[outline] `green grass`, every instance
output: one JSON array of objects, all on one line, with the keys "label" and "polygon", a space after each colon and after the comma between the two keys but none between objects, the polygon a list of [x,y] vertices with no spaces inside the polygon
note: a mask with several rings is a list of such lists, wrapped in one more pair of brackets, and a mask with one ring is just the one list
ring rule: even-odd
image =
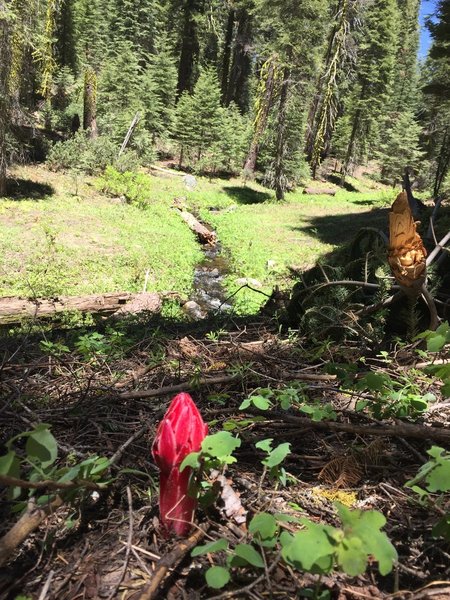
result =
[{"label": "green grass", "polygon": [[[25,195],[0,201],[0,251],[2,255],[0,290],[1,295],[48,296],[59,294],[82,294],[122,290],[137,291],[142,289],[146,270],[150,271],[148,291],[175,290],[189,294],[195,265],[203,256],[194,236],[171,207],[174,197],[183,198],[187,206],[215,228],[230,263],[226,284],[230,294],[238,288],[237,279],[245,277],[259,280],[268,294],[274,285],[290,287],[289,266],[304,270],[320,259],[324,260],[338,246],[350,240],[361,226],[387,227],[386,207],[392,202],[395,191],[350,192],[339,190],[335,196],[305,196],[300,191],[288,194],[285,202],[277,204],[271,191],[254,184],[245,186],[238,180],[210,180],[200,177],[195,191],[187,191],[180,176],[160,174],[148,177],[148,205],[146,209],[120,204],[96,191],[92,180],[77,182],[69,176],[52,173],[41,167],[25,167],[16,172],[19,177],[36,182],[42,196],[27,188]],[[247,290],[239,293],[235,300],[237,309],[242,312],[254,311],[265,298]],[[267,261],[274,261],[269,269]]]},{"label": "green grass", "polygon": [[58,294],[75,295],[113,291],[138,291],[143,288],[145,273],[149,269],[148,291],[175,290],[186,293],[191,289],[193,268],[202,255],[194,236],[170,208],[171,197],[153,198],[150,210],[142,210],[133,206],[120,204],[96,192],[94,188],[83,183],[75,196],[75,184],[70,177],[48,172],[42,168],[29,168],[20,169],[20,176],[46,181],[55,191],[41,200],[23,198],[0,200],[0,252],[2,257],[0,284],[0,295],[49,296]]}]

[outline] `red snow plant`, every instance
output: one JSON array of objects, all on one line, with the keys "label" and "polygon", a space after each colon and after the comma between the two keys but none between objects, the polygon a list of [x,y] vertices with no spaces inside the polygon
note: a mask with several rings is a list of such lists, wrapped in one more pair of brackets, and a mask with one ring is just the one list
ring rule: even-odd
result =
[{"label": "red snow plant", "polygon": [[174,397],[162,421],[159,425],[152,448],[153,457],[160,470],[160,494],[159,501],[161,521],[168,531],[172,530],[182,537],[189,533],[197,503],[196,499],[188,496],[188,488],[191,468],[187,467],[181,473],[179,468],[183,460],[189,453],[199,451],[208,429],[190,395],[186,393],[180,393]]}]

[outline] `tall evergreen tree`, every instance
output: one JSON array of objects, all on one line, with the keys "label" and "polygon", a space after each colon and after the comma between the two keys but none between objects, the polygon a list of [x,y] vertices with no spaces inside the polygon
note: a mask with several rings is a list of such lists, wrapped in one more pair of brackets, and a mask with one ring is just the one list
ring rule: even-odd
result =
[{"label": "tall evergreen tree", "polygon": [[398,11],[395,0],[375,0],[368,7],[365,16],[365,25],[361,32],[358,53],[356,81],[351,95],[347,102],[346,112],[350,119],[351,127],[346,145],[346,151],[343,159],[342,176],[344,180],[353,163],[363,160],[368,154],[371,144],[376,138],[378,123],[385,113],[388,102],[396,51],[396,34],[398,22]]}]

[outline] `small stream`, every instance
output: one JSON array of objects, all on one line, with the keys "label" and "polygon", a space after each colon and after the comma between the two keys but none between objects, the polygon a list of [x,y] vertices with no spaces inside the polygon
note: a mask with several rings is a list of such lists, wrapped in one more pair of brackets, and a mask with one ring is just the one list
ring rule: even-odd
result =
[{"label": "small stream", "polygon": [[[222,248],[221,244],[218,240],[214,246],[207,244],[202,244],[203,258],[195,268],[193,284],[194,290],[188,303],[191,308],[187,311],[193,317],[201,318],[209,313],[218,311],[222,312],[226,312],[232,309],[232,305],[226,301],[228,294],[223,285],[224,276],[229,272],[229,261],[222,253]],[[214,230],[209,224],[202,222],[202,224],[212,231]],[[191,303],[196,303],[197,307],[197,311],[195,311],[195,306]]]},{"label": "small stream", "polygon": [[223,286],[223,279],[229,270],[229,265],[228,261],[221,253],[222,249],[219,241],[214,247],[207,245],[203,247],[204,259],[197,266],[194,273],[194,291],[192,298],[200,307],[204,312],[218,311],[227,311],[231,309],[231,304],[225,301],[227,297],[227,293]]}]

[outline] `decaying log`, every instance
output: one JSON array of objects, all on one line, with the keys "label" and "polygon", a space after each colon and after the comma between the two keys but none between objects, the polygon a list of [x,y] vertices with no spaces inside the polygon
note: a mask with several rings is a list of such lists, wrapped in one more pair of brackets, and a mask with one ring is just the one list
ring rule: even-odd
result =
[{"label": "decaying log", "polygon": [[326,195],[335,196],[336,194],[336,190],[331,188],[312,188],[308,187],[303,190],[303,194],[314,195]]},{"label": "decaying log", "polygon": [[427,253],[423,245],[422,239],[416,230],[416,226],[409,206],[407,194],[404,190],[397,197],[393,204],[389,214],[390,242],[388,260],[395,278],[401,287],[407,292],[414,292],[418,294],[426,280],[426,257]]},{"label": "decaying log", "polygon": [[50,299],[38,299],[32,300],[15,297],[8,297],[0,298],[0,324],[16,323],[26,318],[50,317],[66,311],[76,310],[81,312],[122,315],[128,313],[136,313],[144,311],[155,313],[160,311],[162,303],[161,295],[157,293],[138,293],[118,292],[103,294],[71,297],[67,296],[62,296]]},{"label": "decaying log", "polygon": [[183,208],[175,206],[175,210],[179,213],[182,219],[186,222],[189,227],[198,237],[201,243],[208,244],[214,246],[217,240],[216,235],[214,231],[210,231],[207,227],[198,221],[195,216]]}]

